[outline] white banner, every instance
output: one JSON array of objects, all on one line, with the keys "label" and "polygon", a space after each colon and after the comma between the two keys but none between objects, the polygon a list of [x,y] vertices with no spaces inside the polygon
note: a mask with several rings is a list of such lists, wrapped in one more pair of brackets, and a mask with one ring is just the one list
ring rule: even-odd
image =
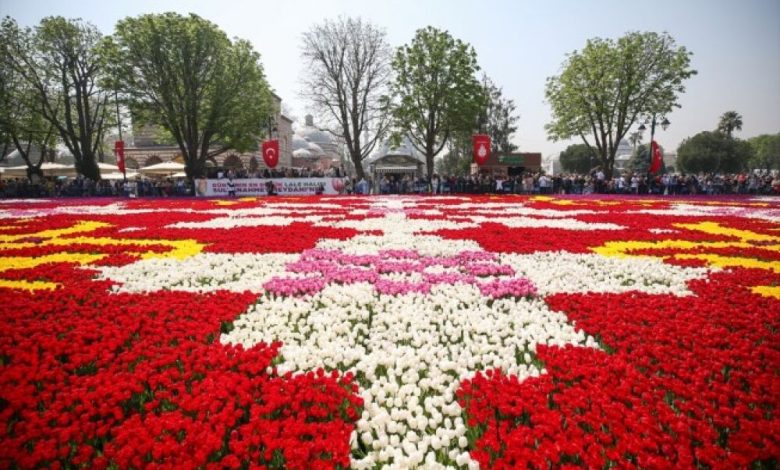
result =
[{"label": "white banner", "polygon": [[[312,195],[317,194],[336,195],[344,192],[344,178],[270,178],[264,179],[254,178],[232,179],[237,196],[258,196],[267,195],[267,183],[272,182],[276,195]],[[229,181],[226,177],[220,179],[199,179],[195,180],[197,196],[214,197],[229,197]]]}]

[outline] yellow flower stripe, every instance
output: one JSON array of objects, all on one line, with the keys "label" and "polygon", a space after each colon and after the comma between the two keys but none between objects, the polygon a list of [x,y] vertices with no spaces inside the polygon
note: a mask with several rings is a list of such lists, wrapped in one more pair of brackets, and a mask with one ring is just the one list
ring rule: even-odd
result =
[{"label": "yellow flower stripe", "polygon": [[9,270],[33,268],[48,263],[76,263],[80,265],[84,265],[98,261],[107,255],[101,254],[65,253],[58,253],[43,256],[31,257],[0,257],[0,272]]},{"label": "yellow flower stripe", "polygon": [[0,234],[0,248],[3,248],[1,244],[6,244],[27,238],[36,238],[47,239],[58,238],[67,235],[80,233],[91,232],[100,228],[110,227],[110,224],[101,222],[91,221],[82,221],[70,227],[59,229],[49,229],[33,233],[9,235]]},{"label": "yellow flower stripe", "polygon": [[752,288],[753,293],[767,297],[772,297],[780,299],[780,286],[757,286]]},{"label": "yellow flower stripe", "polygon": [[[44,256],[28,257],[0,256],[0,272],[15,269],[27,269],[50,263],[76,263],[80,265],[90,264],[105,258],[107,254],[70,253],[66,251],[68,246],[79,244],[98,246],[163,246],[170,249],[164,252],[142,251],[132,251],[127,253],[138,255],[145,259],[154,258],[172,258],[181,260],[200,253],[205,245],[191,239],[175,240],[127,239],[104,237],[79,236],[70,238],[62,238],[63,236],[87,233],[112,225],[106,223],[93,221],[81,221],[70,227],[45,230],[33,233],[9,235],[0,235],[0,254],[4,250],[45,246],[61,246],[65,251]],[[31,290],[50,289],[56,288],[58,284],[50,282],[0,279],[0,287]],[[21,241],[30,238],[41,239],[40,243]]]},{"label": "yellow flower stripe", "polygon": [[780,262],[761,261],[753,258],[735,257],[730,257],[712,254],[677,254],[673,256],[677,259],[697,259],[705,261],[710,265],[722,268],[733,267],[739,267],[751,269],[756,269],[769,270],[780,274]]},{"label": "yellow flower stripe", "polygon": [[55,239],[44,241],[39,245],[46,246],[66,246],[74,244],[84,244],[100,246],[114,245],[123,246],[164,246],[170,248],[170,251],[158,253],[150,251],[145,251],[140,253],[132,252],[135,254],[140,254],[144,259],[151,258],[172,258],[181,260],[194,255],[200,253],[205,245],[201,244],[194,240],[189,239],[177,240],[124,239],[117,239],[105,237],[94,238],[88,237],[76,237],[64,239]]},{"label": "yellow flower stripe", "polygon": [[762,234],[746,230],[740,230],[722,226],[715,222],[702,222],[695,224],[675,224],[676,227],[703,232],[714,235],[720,235],[736,237],[743,241],[780,241],[780,237]]},{"label": "yellow flower stripe", "polygon": [[[780,241],[780,237],[749,231],[726,227],[714,222],[702,222],[694,224],[674,224],[680,228],[704,232],[708,234],[728,236],[738,238],[740,241],[726,242],[698,242],[682,240],[638,241],[619,241],[607,242],[601,246],[592,248],[593,251],[604,256],[619,257],[653,257],[649,255],[640,255],[634,254],[637,250],[654,249],[692,250],[698,249],[706,253],[679,253],[674,255],[675,259],[685,260],[692,259],[702,260],[710,266],[725,268],[736,267],[767,270],[776,273],[780,273],[780,262],[774,261],[764,261],[753,258],[724,256],[705,252],[711,249],[724,248],[759,248],[775,251],[780,251],[780,244],[762,245],[756,245],[757,242]],[[751,292],[764,296],[780,298],[780,286],[754,286]]]},{"label": "yellow flower stripe", "polygon": [[637,250],[654,249],[669,249],[690,250],[699,248],[703,249],[720,248],[749,248],[755,246],[745,242],[696,242],[684,240],[660,240],[658,241],[610,241],[601,246],[592,248],[593,252],[606,256],[623,258],[630,257],[641,257],[639,256],[654,257],[651,255],[642,255],[634,254]]},{"label": "yellow flower stripe", "polygon": [[6,288],[31,291],[42,290],[54,290],[59,284],[49,282],[37,281],[11,280],[6,280],[0,279],[0,288]]}]

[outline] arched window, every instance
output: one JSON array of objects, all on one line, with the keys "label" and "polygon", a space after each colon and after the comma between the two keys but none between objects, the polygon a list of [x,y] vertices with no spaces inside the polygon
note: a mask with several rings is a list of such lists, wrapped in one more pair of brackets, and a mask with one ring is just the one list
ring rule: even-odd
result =
[{"label": "arched window", "polygon": [[146,167],[157,164],[162,163],[162,159],[158,156],[156,155],[152,155],[148,157],[147,158],[144,164],[145,168]]},{"label": "arched window", "polygon": [[243,164],[240,158],[236,154],[231,154],[226,157],[222,166],[227,169],[238,170],[243,170]]}]

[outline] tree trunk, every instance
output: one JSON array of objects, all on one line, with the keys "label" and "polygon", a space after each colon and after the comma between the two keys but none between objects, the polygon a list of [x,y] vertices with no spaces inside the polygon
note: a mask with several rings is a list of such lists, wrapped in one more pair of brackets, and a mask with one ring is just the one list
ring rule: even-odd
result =
[{"label": "tree trunk", "polygon": [[356,176],[358,181],[365,178],[365,173],[362,164],[362,156],[359,151],[354,151],[350,150],[350,157],[355,168]]},{"label": "tree trunk", "polygon": [[78,173],[82,175],[95,181],[99,181],[99,169],[93,155],[93,158],[76,158],[76,168]]}]

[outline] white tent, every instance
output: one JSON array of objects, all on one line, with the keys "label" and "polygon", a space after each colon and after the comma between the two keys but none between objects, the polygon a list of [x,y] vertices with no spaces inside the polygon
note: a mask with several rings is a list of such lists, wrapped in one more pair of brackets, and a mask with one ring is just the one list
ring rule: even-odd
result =
[{"label": "white tent", "polygon": [[178,172],[184,171],[185,167],[183,164],[174,162],[163,162],[161,163],[141,168],[138,171],[143,174],[148,175],[162,175],[164,176],[171,175]]},{"label": "white tent", "polygon": [[[124,179],[124,175],[120,172],[108,172],[104,173],[101,173],[101,179],[106,180],[120,180]],[[141,175],[134,171],[128,171],[126,174],[127,179],[134,179]]]},{"label": "white tent", "polygon": [[119,170],[118,166],[112,164],[99,162],[98,161],[97,165],[101,172],[101,173],[105,171],[108,172],[118,172]]},{"label": "white tent", "polygon": [[[74,166],[64,165],[57,163],[44,162],[41,166],[41,171],[44,176],[76,176],[76,171]],[[3,169],[3,176],[22,177],[27,177],[27,165],[19,165],[21,166],[5,167]]]}]

